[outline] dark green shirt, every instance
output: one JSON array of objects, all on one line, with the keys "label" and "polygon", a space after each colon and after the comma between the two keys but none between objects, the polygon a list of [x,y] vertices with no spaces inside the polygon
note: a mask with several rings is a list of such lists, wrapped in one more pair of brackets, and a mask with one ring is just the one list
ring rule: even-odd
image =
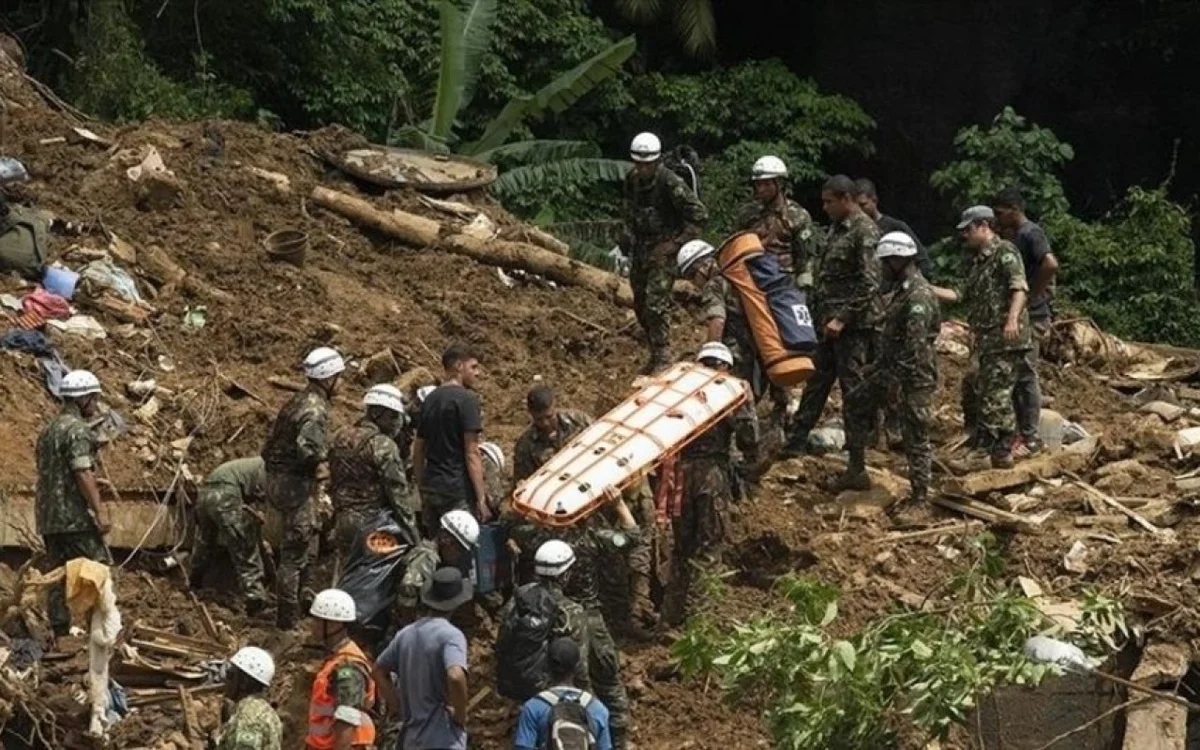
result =
[{"label": "dark green shirt", "polygon": [[78,485],[76,472],[96,469],[96,439],[75,404],[68,402],[40,434],[36,449],[37,479],[35,516],[38,533],[43,535],[97,531],[98,527],[91,513],[90,507]]}]

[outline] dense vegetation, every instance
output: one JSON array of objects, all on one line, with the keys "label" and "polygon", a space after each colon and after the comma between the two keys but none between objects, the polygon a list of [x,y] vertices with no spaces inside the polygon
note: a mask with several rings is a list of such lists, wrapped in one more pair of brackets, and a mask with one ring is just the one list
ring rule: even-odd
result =
[{"label": "dense vegetation", "polygon": [[[454,150],[494,160],[506,174],[498,189],[509,208],[553,229],[597,256],[611,246],[626,144],[638,130],[653,129],[669,144],[688,143],[702,154],[702,194],[714,214],[709,230],[714,240],[729,230],[737,205],[747,197],[746,172],[754,157],[773,151],[788,160],[798,193],[810,201],[822,176],[872,156],[876,123],[862,107],[773,58],[714,62],[719,18],[708,0],[250,0],[21,0],[7,5],[3,23],[27,45],[31,70],[85,110],[112,120],[221,117],[257,120],[267,127],[310,128],[339,121],[378,141]],[[1167,185],[1121,189],[1126,197],[1105,216],[1074,216],[1060,177],[1076,153],[1052,133],[1005,109],[989,125],[966,127],[955,138],[955,157],[929,180],[943,200],[944,234],[957,210],[1011,185],[1024,189],[1032,215],[1044,223],[1063,262],[1058,298],[1122,336],[1200,345],[1191,271],[1194,253],[1189,212],[1167,198]],[[952,274],[958,266],[954,242],[938,243],[939,273]]]}]

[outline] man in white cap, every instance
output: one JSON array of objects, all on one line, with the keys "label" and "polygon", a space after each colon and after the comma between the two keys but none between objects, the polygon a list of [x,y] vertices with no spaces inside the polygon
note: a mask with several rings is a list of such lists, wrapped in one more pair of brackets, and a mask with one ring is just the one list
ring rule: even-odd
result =
[{"label": "man in white cap", "polygon": [[277,626],[289,630],[298,622],[301,594],[306,588],[315,521],[312,497],[316,488],[318,468],[326,466],[331,402],[346,364],[340,354],[330,347],[317,347],[303,361],[309,386],[288,401],[278,415],[261,453],[266,469],[266,492],[269,505],[282,516],[284,534],[280,545],[277,572]]},{"label": "man in white cap", "polygon": [[[111,557],[103,539],[111,525],[110,514],[102,504],[96,475],[97,461],[97,441],[86,420],[98,415],[100,383],[94,374],[84,369],[66,373],[61,384],[62,409],[40,434],[36,448],[37,480],[35,505],[36,527],[43,540],[49,564],[57,568],[72,559],[81,557],[111,565]],[[49,618],[55,637],[67,636],[71,620],[65,602],[65,586],[61,584],[49,588],[47,600]]]},{"label": "man in white cap", "polygon": [[275,664],[270,654],[258,647],[248,646],[240,649],[230,658],[225,681],[225,697],[236,704],[231,716],[222,726],[217,744],[217,750],[280,750],[282,742],[282,724],[276,712],[268,701],[266,695],[275,674]]},{"label": "man in white cap", "polygon": [[406,407],[399,389],[389,384],[378,384],[369,389],[364,398],[365,414],[356,424],[339,429],[334,435],[329,455],[330,473],[330,493],[336,521],[336,548],[341,561],[347,558],[361,529],[375,520],[381,510],[390,512],[398,524],[409,533],[410,543],[415,543],[420,537],[417,524],[417,503],[406,477],[404,464],[395,437],[403,427]]},{"label": "man in white cap", "polygon": [[669,314],[672,305],[673,263],[676,253],[682,244],[697,237],[708,216],[707,210],[695,194],[680,177],[662,163],[662,151],[660,139],[652,133],[641,133],[633,139],[630,151],[634,165],[624,180],[624,205],[626,237],[622,244],[622,252],[631,259],[630,278],[636,317],[646,336],[651,355],[642,372],[649,375],[670,363]]},{"label": "man in white cap", "polygon": [[817,237],[813,220],[808,211],[788,196],[788,170],[784,161],[775,155],[765,155],[754,162],[751,170],[752,200],[741,207],[736,223],[737,229],[755,232],[759,236],[764,248],[776,256],[781,268],[794,278],[802,289],[809,290],[813,284],[813,269],[811,264],[815,259]]}]

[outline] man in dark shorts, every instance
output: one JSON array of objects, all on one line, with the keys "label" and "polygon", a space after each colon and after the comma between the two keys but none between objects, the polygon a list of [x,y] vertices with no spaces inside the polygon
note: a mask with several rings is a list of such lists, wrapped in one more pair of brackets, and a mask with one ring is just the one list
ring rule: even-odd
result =
[{"label": "man in dark shorts", "polygon": [[442,384],[427,397],[422,405],[419,425],[413,448],[414,475],[420,492],[424,532],[428,537],[438,531],[441,514],[454,509],[469,510],[481,523],[490,520],[483,465],[479,447],[482,441],[482,414],[478,395],[473,389],[479,374],[479,358],[467,345],[455,343],[449,346],[442,355],[444,374]]}]

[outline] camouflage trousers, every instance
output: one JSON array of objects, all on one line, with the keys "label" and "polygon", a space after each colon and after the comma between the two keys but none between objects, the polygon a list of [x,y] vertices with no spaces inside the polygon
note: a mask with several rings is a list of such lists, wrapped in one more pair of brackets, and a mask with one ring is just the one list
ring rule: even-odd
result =
[{"label": "camouflage trousers", "polygon": [[201,487],[196,512],[198,528],[194,542],[192,558],[192,576],[196,577],[211,566],[216,549],[226,549],[234,567],[242,596],[248,600],[264,601],[266,597],[263,581],[263,563],[260,551],[261,533],[259,522],[244,510],[240,493],[236,488],[218,485]]},{"label": "camouflage trousers", "polygon": [[475,515],[474,511],[469,505],[466,499],[425,489],[420,489],[421,520],[422,532],[427,538],[432,538],[440,528],[440,518],[446,513],[452,510],[466,510]]},{"label": "camouflage trousers", "polygon": [[801,402],[794,421],[793,434],[806,435],[817,425],[835,381],[841,386],[847,448],[865,448],[874,430],[876,407],[873,390],[864,375],[867,367],[874,359],[875,332],[870,330],[845,329],[837,339],[822,339],[813,354],[815,371],[805,385]]},{"label": "camouflage trousers", "polygon": [[684,494],[679,517],[671,519],[674,541],[669,580],[664,597],[664,618],[668,625],[678,625],[685,617],[693,570],[693,561],[698,557],[718,561],[724,538],[724,515],[734,499],[728,461],[712,458],[684,460],[680,469],[684,482]]},{"label": "camouflage trousers", "polygon": [[985,448],[992,449],[1002,440],[1008,440],[1016,433],[1017,425],[1014,407],[1014,393],[1019,368],[1027,353],[1023,351],[1002,351],[979,354],[977,366],[963,379],[962,394],[962,404],[967,428],[979,436]]},{"label": "camouflage trousers", "polygon": [[338,571],[343,571],[346,562],[354,548],[355,543],[361,530],[377,520],[380,508],[343,507],[334,509],[334,536],[333,541],[338,562]]},{"label": "camouflage trousers", "polygon": [[[112,559],[102,537],[98,531],[87,531],[67,533],[42,535],[46,553],[47,563],[52,569],[65,565],[69,560],[81,557],[108,565],[112,565]],[[47,593],[47,604],[48,616],[53,632],[56,636],[64,636],[68,634],[71,622],[71,616],[66,604],[65,582],[52,586]]]},{"label": "camouflage trousers", "polygon": [[772,426],[782,428],[789,400],[788,392],[770,381],[758,358],[757,352],[752,343],[739,336],[735,337],[725,336],[723,341],[734,356],[734,365],[731,371],[735,376],[747,382],[751,385],[756,401],[760,401],[766,395],[770,395],[772,403]]},{"label": "camouflage trousers", "polygon": [[672,292],[674,279],[670,264],[663,260],[643,257],[653,251],[647,248],[634,254],[631,264],[629,279],[633,295],[634,308],[637,321],[645,333],[650,348],[653,353],[669,351],[669,316],[672,306]]},{"label": "camouflage trousers", "polygon": [[267,501],[272,514],[278,516],[282,532],[278,553],[277,574],[277,598],[281,610],[290,609],[297,612],[303,593],[310,583],[310,563],[315,556],[317,541],[315,511],[312,495],[315,489],[315,480],[309,477],[268,473],[266,484]]},{"label": "camouflage trousers", "polygon": [[587,635],[588,672],[593,692],[610,711],[610,721],[615,747],[618,737],[624,738],[628,731],[630,706],[625,688],[620,678],[620,656],[616,645],[607,626],[602,612],[596,608],[589,608],[585,612]]},{"label": "camouflage trousers", "polygon": [[605,616],[621,630],[631,623],[633,599],[638,596],[649,597],[653,582],[653,553],[655,541],[655,520],[654,497],[646,482],[623,493],[626,502],[638,525],[639,533],[633,536],[627,549],[621,550],[609,550],[601,568],[598,582],[599,594]]},{"label": "camouflage trousers", "polygon": [[933,450],[930,434],[934,396],[937,388],[917,388],[909,389],[901,386],[896,404],[909,471],[909,480],[913,490],[928,488],[930,482]]}]

